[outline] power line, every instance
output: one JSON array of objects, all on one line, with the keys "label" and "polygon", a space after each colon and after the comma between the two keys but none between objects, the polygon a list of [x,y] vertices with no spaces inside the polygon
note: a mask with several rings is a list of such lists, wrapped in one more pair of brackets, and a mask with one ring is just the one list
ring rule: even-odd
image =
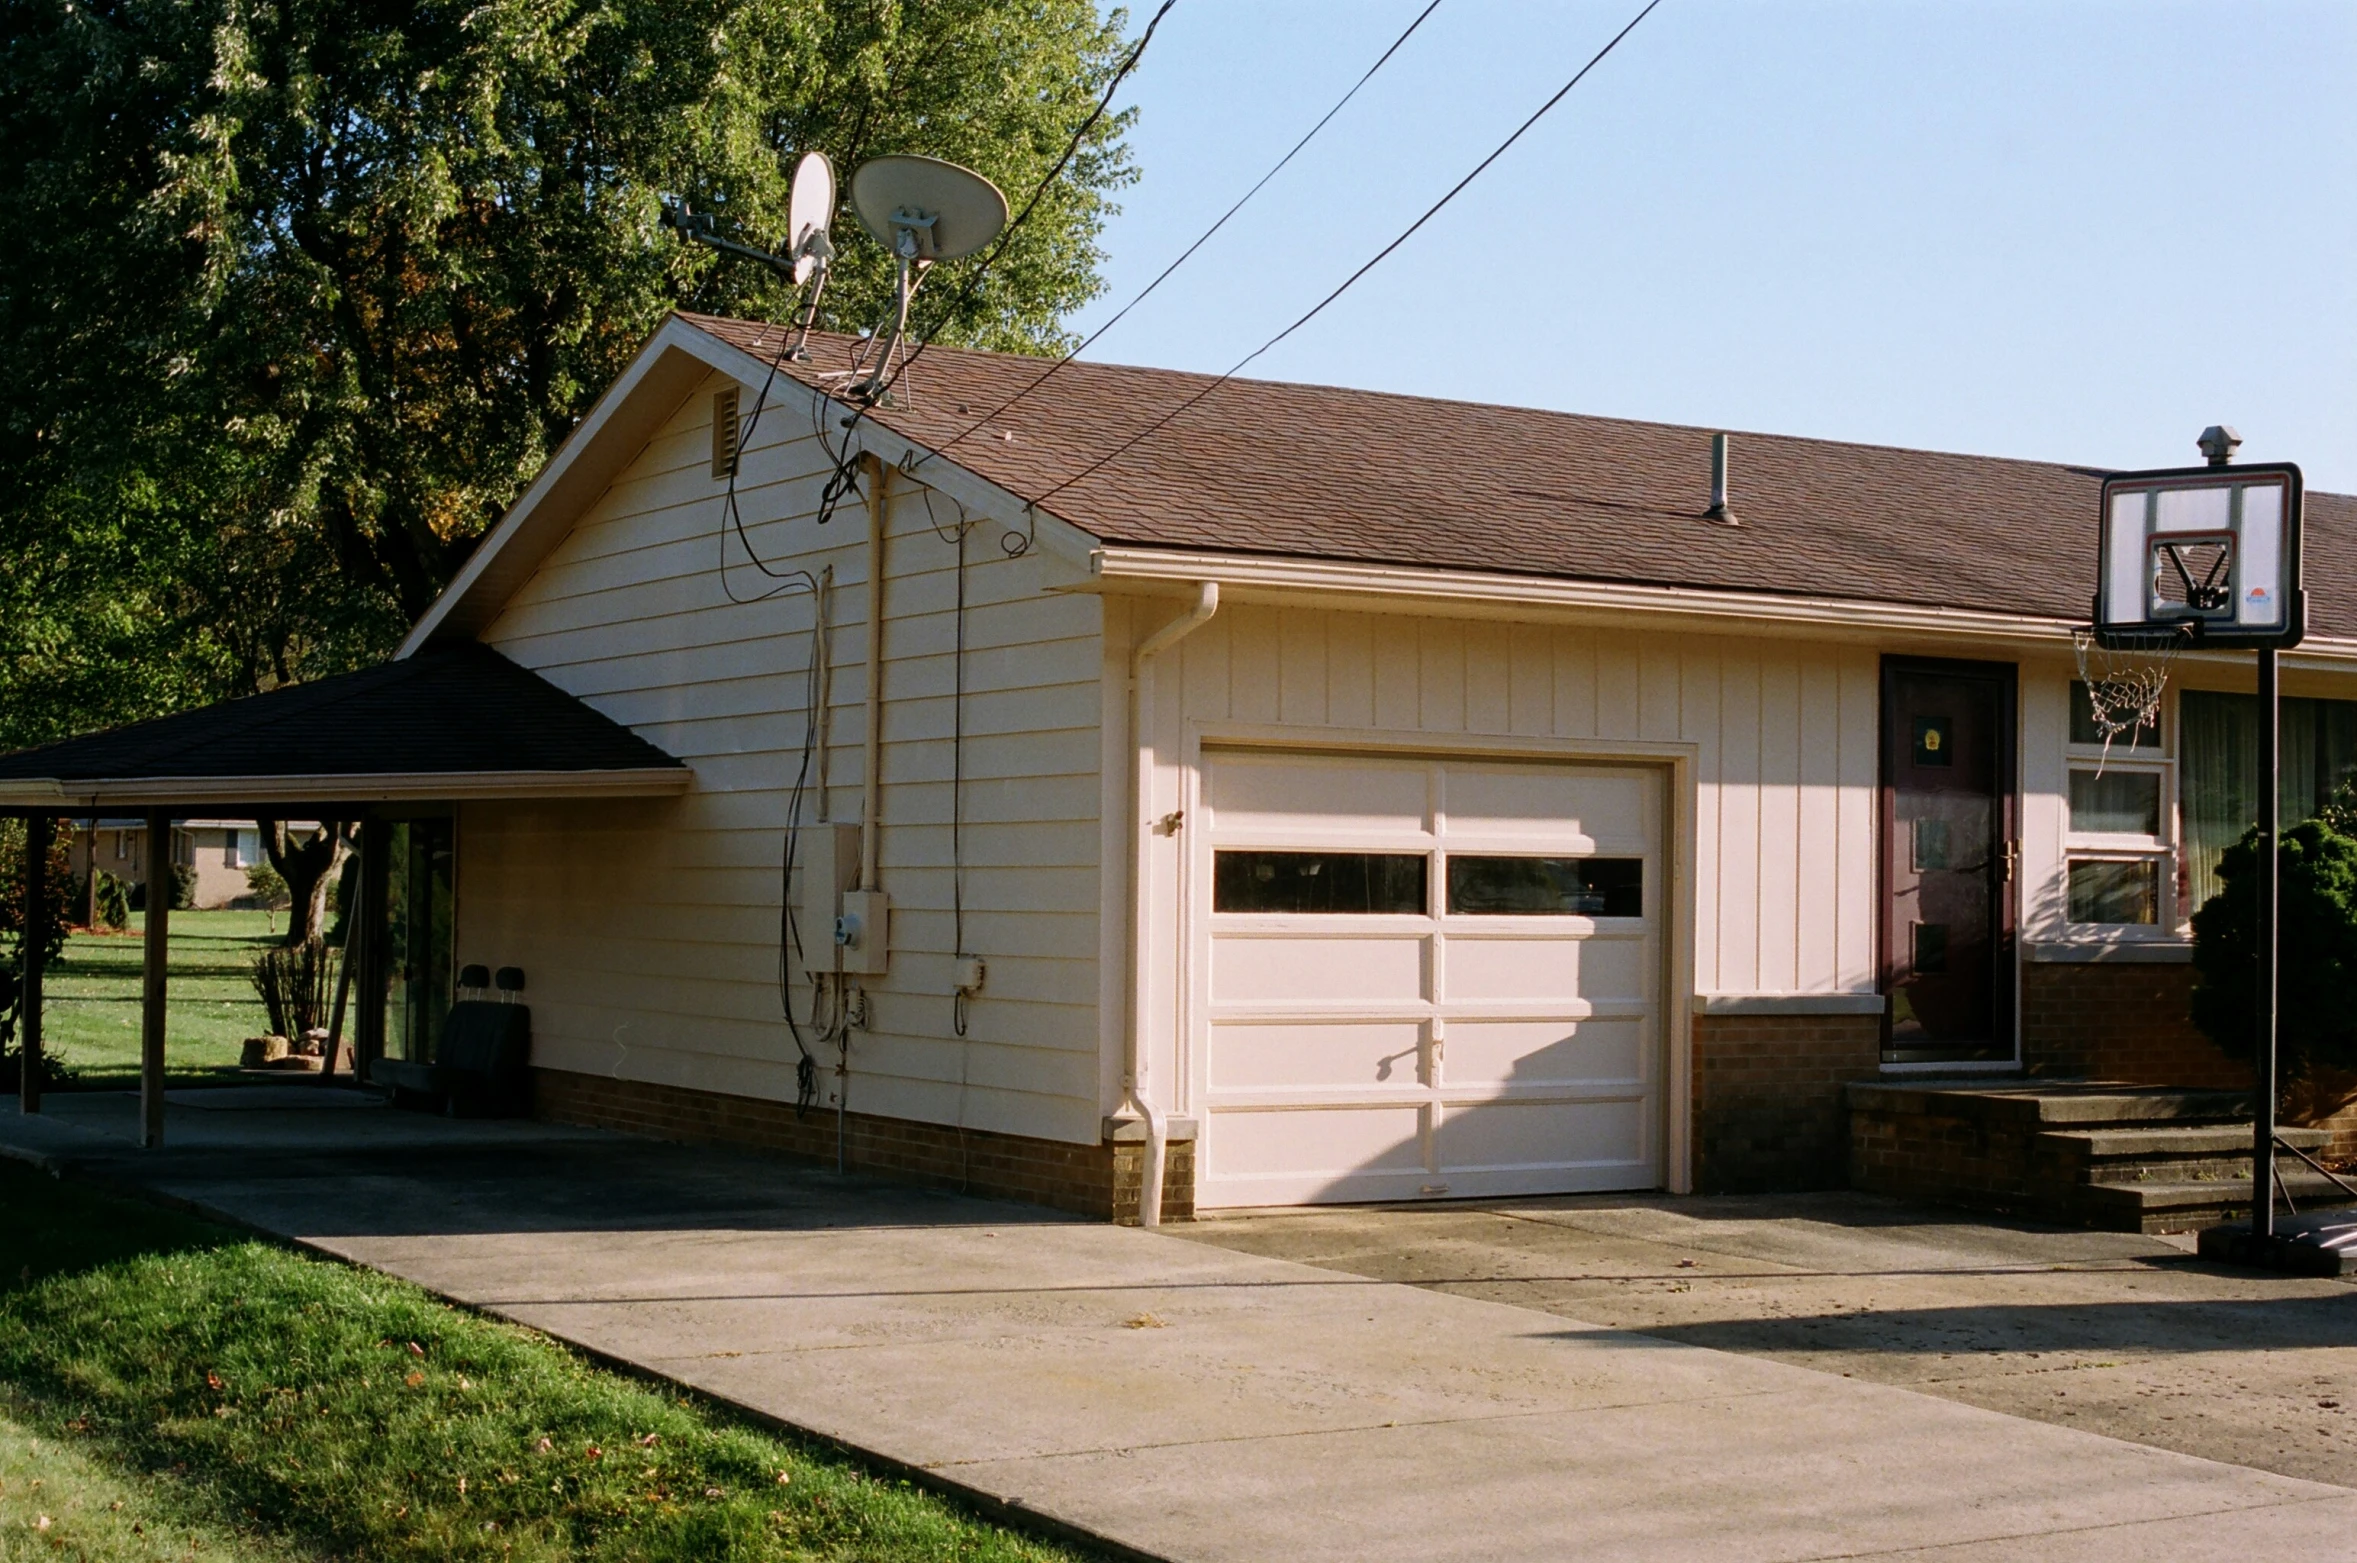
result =
[{"label": "power line", "polygon": [[1324,115],[1224,213],[1115,314],[1031,382],[956,435],[937,446],[922,459],[945,452],[987,426],[1041,386],[1113,328],[1194,255],[1299,154],[1376,75],[1443,2],[1431,0],[1389,47]]},{"label": "power line", "polygon": [[1061,157],[1034,189],[1021,211],[1010,221],[986,257],[967,273],[964,286],[933,328],[875,390],[872,400],[877,401],[911,368],[938,335],[976,295],[984,278],[1082,147],[1089,134],[1102,119],[1121,83],[1134,71],[1160,24],[1178,0],[1163,0],[1132,49],[1114,73],[1089,116],[1075,129]]},{"label": "power line", "polygon": [[1029,501],[1036,507],[1108,465],[1209,396],[1260,357],[1307,324],[1401,246],[1492,165],[1607,57],[1662,1],[1650,1],[1575,74],[1490,153],[1409,226],[1351,274],[1320,301],[1196,393],[1100,459]]}]

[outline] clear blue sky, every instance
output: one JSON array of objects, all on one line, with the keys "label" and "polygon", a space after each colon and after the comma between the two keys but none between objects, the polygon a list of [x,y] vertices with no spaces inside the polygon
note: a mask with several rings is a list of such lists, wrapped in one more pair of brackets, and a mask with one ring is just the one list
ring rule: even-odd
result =
[{"label": "clear blue sky", "polygon": [[[2357,493],[2357,3],[2269,3],[1668,0],[1608,61],[1422,234],[1248,374],[1712,426],[2121,466],[2190,464],[2198,430],[2223,418],[2245,434],[2244,458],[2300,460],[2312,486]],[[1220,371],[1315,301],[1473,165],[1635,11],[1637,2],[1446,0],[1399,56],[1233,224],[1087,355],[1096,359]],[[1074,322],[1091,328],[1197,235],[1358,77],[1424,0],[1179,0],[1123,99],[1142,111],[1130,141],[1144,173],[1106,233],[1108,300]]]}]

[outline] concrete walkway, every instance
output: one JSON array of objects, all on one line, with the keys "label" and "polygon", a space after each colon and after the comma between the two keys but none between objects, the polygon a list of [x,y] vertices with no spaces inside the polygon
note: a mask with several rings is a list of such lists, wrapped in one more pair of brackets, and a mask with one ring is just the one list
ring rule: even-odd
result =
[{"label": "concrete walkway", "polygon": [[[0,1100],[0,1146],[64,1170],[132,1181],[410,1279],[967,1491],[1145,1556],[1189,1560],[1688,1559],[2187,1560],[2346,1555],[2357,1532],[2357,1492],[2093,1435],[1881,1385],[1505,1305],[1001,1205],[835,1178],[763,1159],[522,1125],[446,1125],[364,1109],[211,1110],[212,1143],[145,1157],[125,1145],[130,1106],[52,1096],[50,1121],[32,1131]],[[178,1141],[208,1109],[175,1104],[166,1132]]]}]

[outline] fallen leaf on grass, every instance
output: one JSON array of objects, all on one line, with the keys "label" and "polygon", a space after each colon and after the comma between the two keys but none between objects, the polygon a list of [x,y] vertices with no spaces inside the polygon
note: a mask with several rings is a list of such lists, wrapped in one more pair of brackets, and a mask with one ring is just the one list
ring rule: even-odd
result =
[{"label": "fallen leaf on grass", "polygon": [[404,1382],[408,1387],[415,1388],[421,1386],[424,1382],[424,1375],[417,1371],[413,1371],[406,1375]]},{"label": "fallen leaf on grass", "polygon": [[777,1481],[779,1485],[789,1485],[791,1479],[790,1472],[782,1470],[778,1473]]}]

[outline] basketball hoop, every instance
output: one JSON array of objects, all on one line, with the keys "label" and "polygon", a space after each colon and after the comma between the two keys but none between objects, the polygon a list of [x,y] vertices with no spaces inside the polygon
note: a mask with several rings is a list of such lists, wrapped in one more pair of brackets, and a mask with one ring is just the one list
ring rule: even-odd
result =
[{"label": "basketball hoop", "polygon": [[2159,730],[2161,706],[2169,673],[2177,656],[2193,641],[2197,630],[2188,622],[2131,632],[2111,631],[2100,640],[2093,629],[2073,629],[2072,640],[2079,678],[2087,691],[2091,718],[2102,739],[2104,753],[2097,769],[2100,776],[2114,740],[2137,729]]}]

